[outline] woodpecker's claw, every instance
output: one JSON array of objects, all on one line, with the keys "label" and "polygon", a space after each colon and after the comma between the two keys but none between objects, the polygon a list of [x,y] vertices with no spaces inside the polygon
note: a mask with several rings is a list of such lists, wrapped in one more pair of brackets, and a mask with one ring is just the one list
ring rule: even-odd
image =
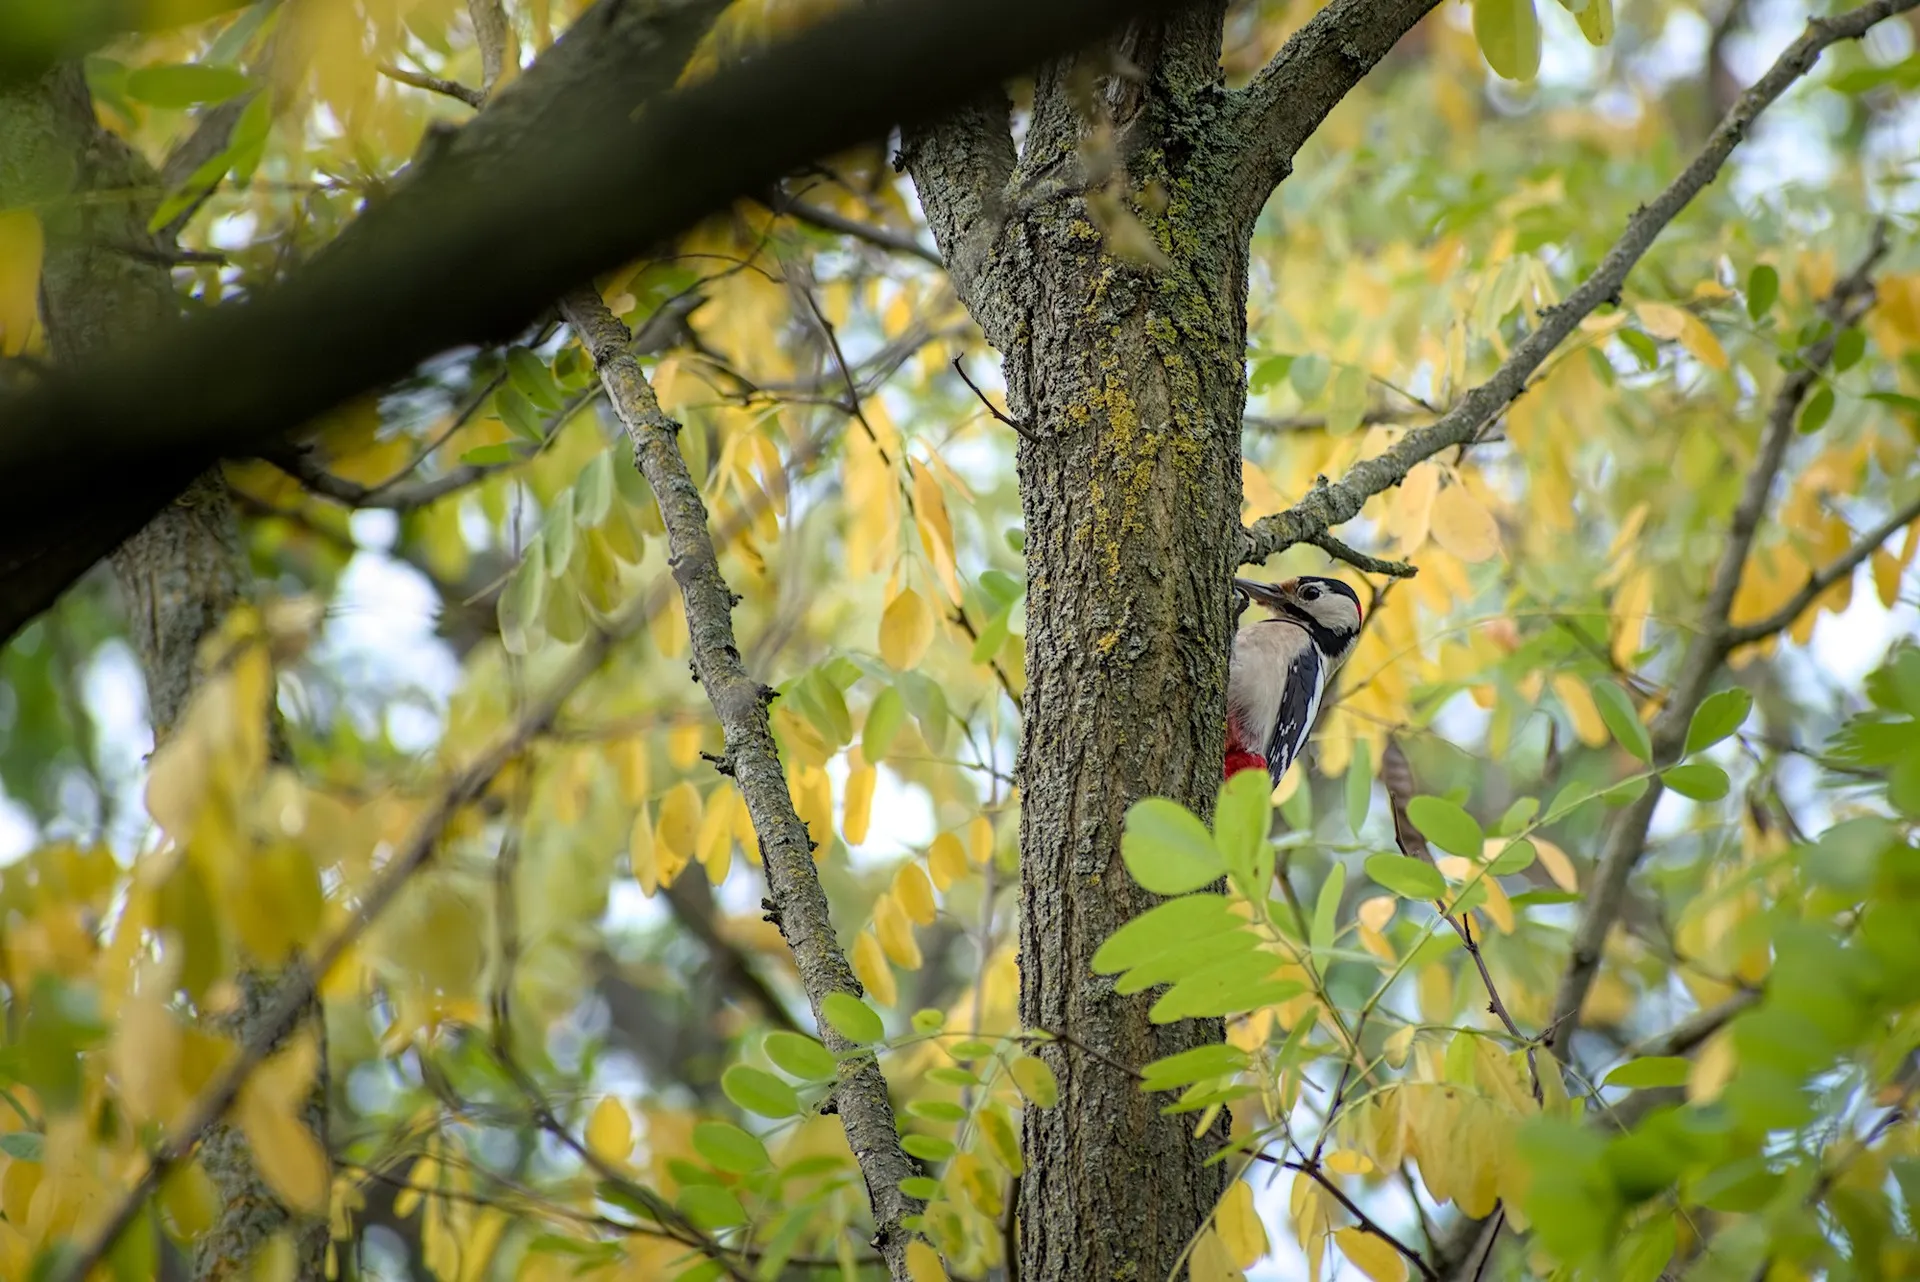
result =
[{"label": "woodpecker's claw", "polygon": [[1250,606],[1252,602],[1250,595],[1236,581],[1232,585],[1232,621],[1237,625],[1239,620]]}]

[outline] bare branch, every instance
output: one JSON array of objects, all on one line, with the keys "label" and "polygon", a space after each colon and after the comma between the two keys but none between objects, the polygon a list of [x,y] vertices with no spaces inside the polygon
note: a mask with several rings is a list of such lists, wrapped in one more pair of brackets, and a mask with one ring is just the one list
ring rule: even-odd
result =
[{"label": "bare branch", "polygon": [[1417,575],[1417,568],[1409,563],[1377,558],[1354,549],[1329,533],[1323,531],[1308,540],[1331,556],[1367,573],[1382,575],[1394,578],[1409,578]]},{"label": "bare branch", "polygon": [[[1683,656],[1666,701],[1648,730],[1655,764],[1668,765],[1680,755],[1690,721],[1733,645],[1729,615],[1765,505],[1782,463],[1800,406],[1831,357],[1840,323],[1857,317],[1874,296],[1870,273],[1887,251],[1884,224],[1879,224],[1866,254],[1850,274],[1838,281],[1820,308],[1834,331],[1801,351],[1797,367],[1782,381],[1771,404],[1758,457],[1747,477],[1708,593],[1704,620]],[[1657,775],[1616,820],[1597,863],[1555,1001],[1547,1037],[1560,1059],[1567,1060],[1582,1006],[1598,972],[1604,942],[1625,903],[1628,878],[1644,852],[1648,828],[1664,787]],[[1783,63],[1812,38],[1865,12],[1913,8],[1920,0],[1885,0],[1823,23],[1817,19],[1783,58]],[[1818,51],[1798,54],[1803,70]],[[1757,91],[1751,89],[1741,102],[1749,103]]]},{"label": "bare branch", "polygon": [[[1356,517],[1368,498],[1400,483],[1412,467],[1442,450],[1469,441],[1525,389],[1527,379],[1591,312],[1603,303],[1616,301],[1628,274],[1663,229],[1715,176],[1762,111],[1811,68],[1828,45],[1859,37],[1884,18],[1919,7],[1920,0],[1875,0],[1833,18],[1815,19],[1726,115],[1691,163],[1659,195],[1629,218],[1625,231],[1596,268],[1561,304],[1542,313],[1539,326],[1522,340],[1489,380],[1473,388],[1433,424],[1410,432],[1384,454],[1356,463],[1340,481],[1314,492],[1286,512],[1262,518],[1249,527],[1242,562],[1262,562],[1280,549]],[[1321,17],[1347,6],[1336,4],[1323,11]]]},{"label": "bare branch", "polygon": [[1726,643],[1730,649],[1760,641],[1792,626],[1802,613],[1827,590],[1850,575],[1890,538],[1904,527],[1920,519],[1920,498],[1916,498],[1897,510],[1871,529],[1834,562],[1814,573],[1796,595],[1773,614],[1756,622],[1727,629]]},{"label": "bare branch", "polygon": [[[741,662],[730,615],[735,599],[721,574],[704,504],[677,447],[678,425],[663,413],[630,348],[629,333],[592,290],[574,290],[561,300],[562,314],[590,351],[612,403],[633,442],[637,462],[653,488],[668,534],[674,580],[680,585],[691,637],[695,671],[725,732],[727,767],[743,795],[758,838],[777,925],[789,944],[823,1040],[839,1054],[858,1050],[824,1016],[825,1000],[835,992],[858,996],[862,992],[837,942],[806,827],[797,816],[766,711],[771,692],[747,674]],[[840,1119],[867,1186],[877,1230],[875,1242],[896,1281],[908,1278],[906,1248],[915,1236],[903,1221],[920,1213],[924,1204],[902,1192],[900,1182],[918,1171],[902,1149],[886,1084],[874,1056],[849,1057],[835,1095]]]},{"label": "bare branch", "polygon": [[1234,167],[1242,182],[1238,195],[1243,225],[1249,225],[1276,186],[1290,174],[1294,156],[1331,111],[1413,26],[1438,5],[1438,0],[1336,0],[1319,11],[1289,41],[1237,99],[1229,127],[1245,139],[1240,163]]},{"label": "bare branch", "polygon": [[484,105],[487,97],[482,91],[452,80],[412,71],[388,63],[381,63],[376,66],[379,73],[399,83],[452,98],[476,109]]},{"label": "bare branch", "polygon": [[1644,1039],[1629,1046],[1624,1053],[1628,1058],[1678,1056],[1687,1054],[1711,1037],[1739,1014],[1757,1004],[1762,994],[1760,989],[1744,989],[1716,1005],[1700,1010],[1661,1034]]},{"label": "bare branch", "polygon": [[[1327,429],[1328,419],[1326,415],[1302,415],[1280,416],[1245,415],[1242,420],[1243,430],[1266,434],[1284,434],[1323,431]],[[1401,425],[1433,419],[1437,413],[1418,407],[1390,407],[1382,406],[1366,410],[1361,419],[1361,426]]]},{"label": "bare branch", "polygon": [[482,99],[490,97],[500,85],[502,78],[517,70],[516,43],[502,0],[468,0],[468,10],[482,58]]},{"label": "bare branch", "polygon": [[768,207],[801,223],[866,242],[888,251],[913,257],[937,267],[944,267],[944,262],[938,253],[925,247],[910,235],[850,218],[833,211],[793,198],[776,189],[767,199]]}]

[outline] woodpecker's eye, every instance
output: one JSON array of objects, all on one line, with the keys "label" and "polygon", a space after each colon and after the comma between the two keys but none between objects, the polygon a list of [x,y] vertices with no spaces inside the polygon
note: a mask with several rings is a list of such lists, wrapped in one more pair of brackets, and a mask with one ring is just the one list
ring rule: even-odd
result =
[{"label": "woodpecker's eye", "polygon": [[1321,594],[1321,590],[1316,586],[1311,585],[1302,590],[1302,596],[1304,600],[1311,601],[1317,600]]}]

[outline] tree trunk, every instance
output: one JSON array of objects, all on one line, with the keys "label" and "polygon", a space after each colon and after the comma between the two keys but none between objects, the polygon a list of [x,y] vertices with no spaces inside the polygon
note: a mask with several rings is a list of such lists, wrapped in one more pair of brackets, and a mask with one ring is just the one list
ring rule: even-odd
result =
[{"label": "tree trunk", "polygon": [[[1105,937],[1155,901],[1131,882],[1119,854],[1125,812],[1136,799],[1159,794],[1208,814],[1221,778],[1225,680],[1230,641],[1230,576],[1238,560],[1248,232],[1228,200],[1235,186],[1205,124],[1226,99],[1218,67],[1220,8],[1206,8],[1131,32],[1111,47],[1040,76],[1026,149],[1016,168],[999,136],[1005,105],[988,103],[908,140],[905,154],[963,298],[1003,356],[1011,409],[1035,436],[1018,447],[1028,580],[1025,714],[1021,763],[1021,1019],[1028,1027],[1067,1035],[1130,1067],[1222,1038],[1219,1020],[1149,1023],[1150,994],[1121,996],[1089,964]],[[1165,1117],[1129,1077],[1063,1043],[1045,1052],[1063,1087],[1056,1108],[1027,1110],[1019,1219],[1022,1282],[1166,1278],[1225,1187],[1222,1166],[1203,1164],[1225,1139],[1224,1118],[1196,1139],[1193,1116]],[[1112,186],[1098,190],[1102,142],[1124,157]],[[1144,74],[1105,78],[1116,54]]]},{"label": "tree trunk", "polygon": [[[69,63],[0,96],[0,207],[32,206],[41,213],[46,243],[39,308],[54,362],[77,365],[175,318],[180,302],[164,262],[171,245],[146,231],[160,179],[144,158],[99,125],[80,69]],[[142,663],[156,743],[163,741],[177,724],[196,683],[198,644],[248,592],[234,511],[218,471],[200,477],[110,557],[125,603],[130,635]],[[220,1217],[197,1245],[194,1276],[202,1280],[242,1276],[259,1250],[275,1234],[292,1233],[300,1279],[322,1279],[328,1238],[326,1219],[293,1215],[279,1204],[254,1170],[237,1128],[220,1127],[208,1138],[199,1158],[220,1191]],[[244,1041],[255,1018],[271,1004],[272,978],[250,972],[241,977],[242,1008],[221,1025]],[[322,1030],[322,1064],[307,1111],[308,1124],[324,1138],[326,1078]]]}]

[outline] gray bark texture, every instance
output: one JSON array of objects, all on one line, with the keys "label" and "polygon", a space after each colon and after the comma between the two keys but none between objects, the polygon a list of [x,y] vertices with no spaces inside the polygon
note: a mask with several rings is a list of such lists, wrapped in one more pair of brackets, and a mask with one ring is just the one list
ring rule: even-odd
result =
[{"label": "gray bark texture", "polygon": [[1023,152],[1015,156],[1004,95],[984,95],[936,124],[904,134],[901,164],[911,172],[958,293],[1002,358],[1011,412],[1024,428],[1018,454],[1028,576],[1025,708],[1021,757],[1021,1022],[1062,1038],[1043,1051],[1062,1086],[1057,1107],[1027,1110],[1018,1215],[1018,1275],[1026,1282],[1167,1278],[1224,1189],[1224,1166],[1205,1164],[1225,1139],[1225,1118],[1195,1138],[1192,1116],[1168,1117],[1114,1063],[1132,1067],[1222,1038],[1220,1020],[1150,1024],[1151,993],[1122,997],[1089,963],[1111,932],[1156,902],[1128,877],[1118,853],[1126,809],[1144,796],[1166,796],[1208,815],[1221,779],[1225,683],[1232,627],[1229,579],[1243,552],[1240,479],[1249,240],[1260,208],[1313,128],[1434,1],[1338,2],[1325,8],[1247,91],[1228,91],[1218,65],[1226,3],[1216,0],[1140,21],[1099,47],[1041,70]]},{"label": "gray bark texture", "polygon": [[[55,365],[77,365],[177,318],[180,303],[164,261],[168,247],[145,230],[158,180],[149,162],[99,125],[79,67],[63,63],[42,77],[0,93],[0,206],[33,205],[40,210],[46,239],[39,308]],[[163,742],[177,724],[198,679],[198,645],[248,592],[234,511],[218,470],[202,474],[109,556],[124,599],[129,629],[146,681],[156,742]],[[220,1127],[209,1136],[200,1159],[221,1193],[220,1215],[198,1245],[193,1276],[208,1280],[242,1276],[263,1243],[280,1232],[291,1232],[302,1279],[323,1277],[328,1234],[326,1219],[293,1215],[279,1204],[254,1171],[237,1128]],[[276,984],[270,976],[242,975],[243,1006],[222,1028],[244,1041]],[[309,1126],[325,1137],[325,1065],[306,1110]]]}]

